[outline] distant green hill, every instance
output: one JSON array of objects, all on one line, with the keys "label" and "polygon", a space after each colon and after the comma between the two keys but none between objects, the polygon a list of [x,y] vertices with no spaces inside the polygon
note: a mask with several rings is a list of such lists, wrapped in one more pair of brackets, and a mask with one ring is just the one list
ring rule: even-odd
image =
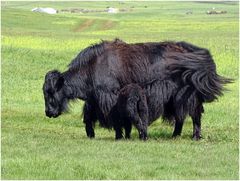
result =
[{"label": "distant green hill", "polygon": [[[2,179],[238,179],[239,167],[239,131],[238,114],[239,110],[238,101],[238,63],[239,59],[238,2],[147,2],[129,2],[119,1],[113,2],[106,1],[102,2],[1,2],[2,44],[1,75],[2,99],[1,104],[2,132],[1,136],[2,144],[2,167],[1,171]],[[131,141],[114,141],[114,132],[96,126],[96,140],[90,140],[86,137],[81,115],[83,102],[79,101],[72,103],[71,112],[56,119],[48,119],[44,113],[44,102],[42,89],[45,73],[50,70],[55,69],[66,70],[68,63],[84,48],[103,39],[112,40],[115,36],[129,43],[140,42],[173,40],[178,41],[187,41],[210,50],[216,63],[218,74],[235,79],[234,83],[227,86],[229,90],[218,101],[204,106],[205,110],[202,123],[203,140],[197,142],[191,141],[192,127],[191,119],[187,119],[183,129],[182,137],[172,140],[171,136],[173,128],[159,120],[149,127],[149,140],[144,143],[138,140],[137,131],[133,130]],[[59,10],[72,8],[93,10],[96,12],[82,13],[61,13],[53,15],[31,12],[31,9],[37,7],[51,7]],[[125,10],[115,14],[95,11],[104,10],[108,7],[112,7]],[[207,11],[212,9],[227,11],[227,14],[207,15]]]}]

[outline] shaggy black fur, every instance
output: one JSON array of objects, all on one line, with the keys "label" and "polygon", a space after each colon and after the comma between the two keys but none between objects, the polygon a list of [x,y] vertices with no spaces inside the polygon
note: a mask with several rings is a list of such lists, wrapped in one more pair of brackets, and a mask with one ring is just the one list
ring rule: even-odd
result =
[{"label": "shaggy black fur", "polygon": [[[116,138],[118,138],[117,127],[122,127],[113,118],[119,118],[121,115],[126,116],[129,110],[125,110],[125,114],[120,114],[116,109],[116,105],[121,105],[126,108],[128,107],[128,101],[121,103],[120,92],[128,84],[136,84],[144,90],[148,112],[148,125],[150,124],[162,115],[166,120],[175,120],[175,128],[173,133],[173,137],[180,135],[181,133],[184,120],[188,114],[192,117],[193,123],[193,138],[198,140],[201,136],[201,116],[204,102],[212,102],[222,95],[223,85],[232,81],[220,76],[216,73],[216,67],[211,55],[207,49],[200,48],[185,42],[170,42],[129,44],[117,39],[114,41],[103,41],[100,43],[89,47],[80,52],[78,56],[70,63],[69,68],[66,72],[62,73],[55,71],[47,73],[43,87],[45,99],[46,111],[46,115],[50,117],[57,117],[65,110],[68,100],[79,98],[87,102],[84,107],[84,121],[86,125],[86,132],[89,137],[94,137],[93,124],[98,119],[101,125],[108,128],[114,127],[116,131]],[[131,99],[131,91],[136,88],[131,88],[127,95],[123,93],[123,99]],[[136,121],[137,119],[130,116],[128,117],[136,126],[142,121]],[[141,115],[143,110],[140,109],[130,112],[136,114]],[[125,123],[131,122],[125,118]]]},{"label": "shaggy black fur", "polygon": [[133,123],[138,130],[140,139],[145,140],[147,139],[148,115],[147,100],[144,91],[141,87],[136,84],[129,84],[124,87],[119,91],[119,95],[117,100],[117,104],[114,106],[106,120],[98,106],[94,100],[86,102],[83,109],[84,121],[86,128],[86,132],[88,137],[93,138],[95,135],[93,127],[98,119],[102,127],[106,127],[108,128],[112,126],[107,123],[111,123],[116,133],[115,139],[119,139],[123,138],[123,134],[122,129],[123,127],[125,130],[125,138],[129,140],[132,127]]},{"label": "shaggy black fur", "polygon": [[134,124],[137,129],[139,133],[139,138],[143,140],[147,140],[148,115],[148,109],[146,96],[144,91],[141,87],[136,84],[130,84],[123,87],[120,91],[116,106],[112,109],[115,111],[113,115],[117,116],[114,120],[114,121],[118,120],[120,122],[119,123],[115,129],[116,133],[116,137],[121,138],[122,138],[122,130],[119,128],[124,127],[125,129],[125,138],[130,138],[131,128],[131,124]]}]

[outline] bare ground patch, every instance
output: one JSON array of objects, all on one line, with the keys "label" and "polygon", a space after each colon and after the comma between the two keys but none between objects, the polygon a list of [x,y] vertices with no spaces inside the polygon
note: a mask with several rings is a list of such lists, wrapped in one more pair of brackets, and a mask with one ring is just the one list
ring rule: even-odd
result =
[{"label": "bare ground patch", "polygon": [[88,19],[86,20],[73,29],[74,32],[79,32],[84,31],[90,27],[95,23],[97,22],[95,21],[101,21],[98,24],[98,29],[96,30],[108,30],[113,28],[114,26],[115,28],[116,23],[115,21],[107,20],[100,20],[92,19]]},{"label": "bare ground patch", "polygon": [[94,24],[95,20],[93,19],[88,19],[86,20],[73,30],[75,32],[80,32],[85,30]]},{"label": "bare ground patch", "polygon": [[112,29],[116,24],[116,22],[109,20],[105,20],[102,25],[101,28],[101,30],[105,30]]}]

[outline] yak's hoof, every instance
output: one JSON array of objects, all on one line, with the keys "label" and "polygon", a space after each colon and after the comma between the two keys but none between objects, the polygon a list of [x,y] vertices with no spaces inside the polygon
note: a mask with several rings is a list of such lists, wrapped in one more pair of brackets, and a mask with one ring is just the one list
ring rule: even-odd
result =
[{"label": "yak's hoof", "polygon": [[176,138],[181,136],[181,134],[174,134],[173,132],[172,138],[175,139],[176,139]]},{"label": "yak's hoof", "polygon": [[126,135],[125,138],[126,139],[130,139],[131,138],[130,135]]},{"label": "yak's hoof", "polygon": [[123,136],[116,136],[115,139],[117,141],[124,139],[123,138]]},{"label": "yak's hoof", "polygon": [[95,135],[88,135],[89,140],[90,139],[94,139],[95,137]]},{"label": "yak's hoof", "polygon": [[89,132],[91,133],[87,133],[87,137],[91,139],[94,138],[95,138],[95,133],[93,132]]},{"label": "yak's hoof", "polygon": [[202,137],[201,135],[193,135],[192,138],[193,140],[197,141],[203,138]]},{"label": "yak's hoof", "polygon": [[139,139],[145,141],[148,139],[147,134],[148,133],[143,132],[139,134]]}]

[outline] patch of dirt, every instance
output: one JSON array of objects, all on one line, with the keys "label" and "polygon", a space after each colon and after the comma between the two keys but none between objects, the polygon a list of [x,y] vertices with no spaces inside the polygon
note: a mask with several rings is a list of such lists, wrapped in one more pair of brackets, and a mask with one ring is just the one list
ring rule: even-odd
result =
[{"label": "patch of dirt", "polygon": [[101,30],[106,30],[111,29],[117,24],[115,22],[110,20],[105,20],[107,21],[104,21],[101,27]]},{"label": "patch of dirt", "polygon": [[94,19],[88,19],[86,20],[73,30],[75,32],[80,32],[85,30],[89,27],[93,25],[95,21]]}]

